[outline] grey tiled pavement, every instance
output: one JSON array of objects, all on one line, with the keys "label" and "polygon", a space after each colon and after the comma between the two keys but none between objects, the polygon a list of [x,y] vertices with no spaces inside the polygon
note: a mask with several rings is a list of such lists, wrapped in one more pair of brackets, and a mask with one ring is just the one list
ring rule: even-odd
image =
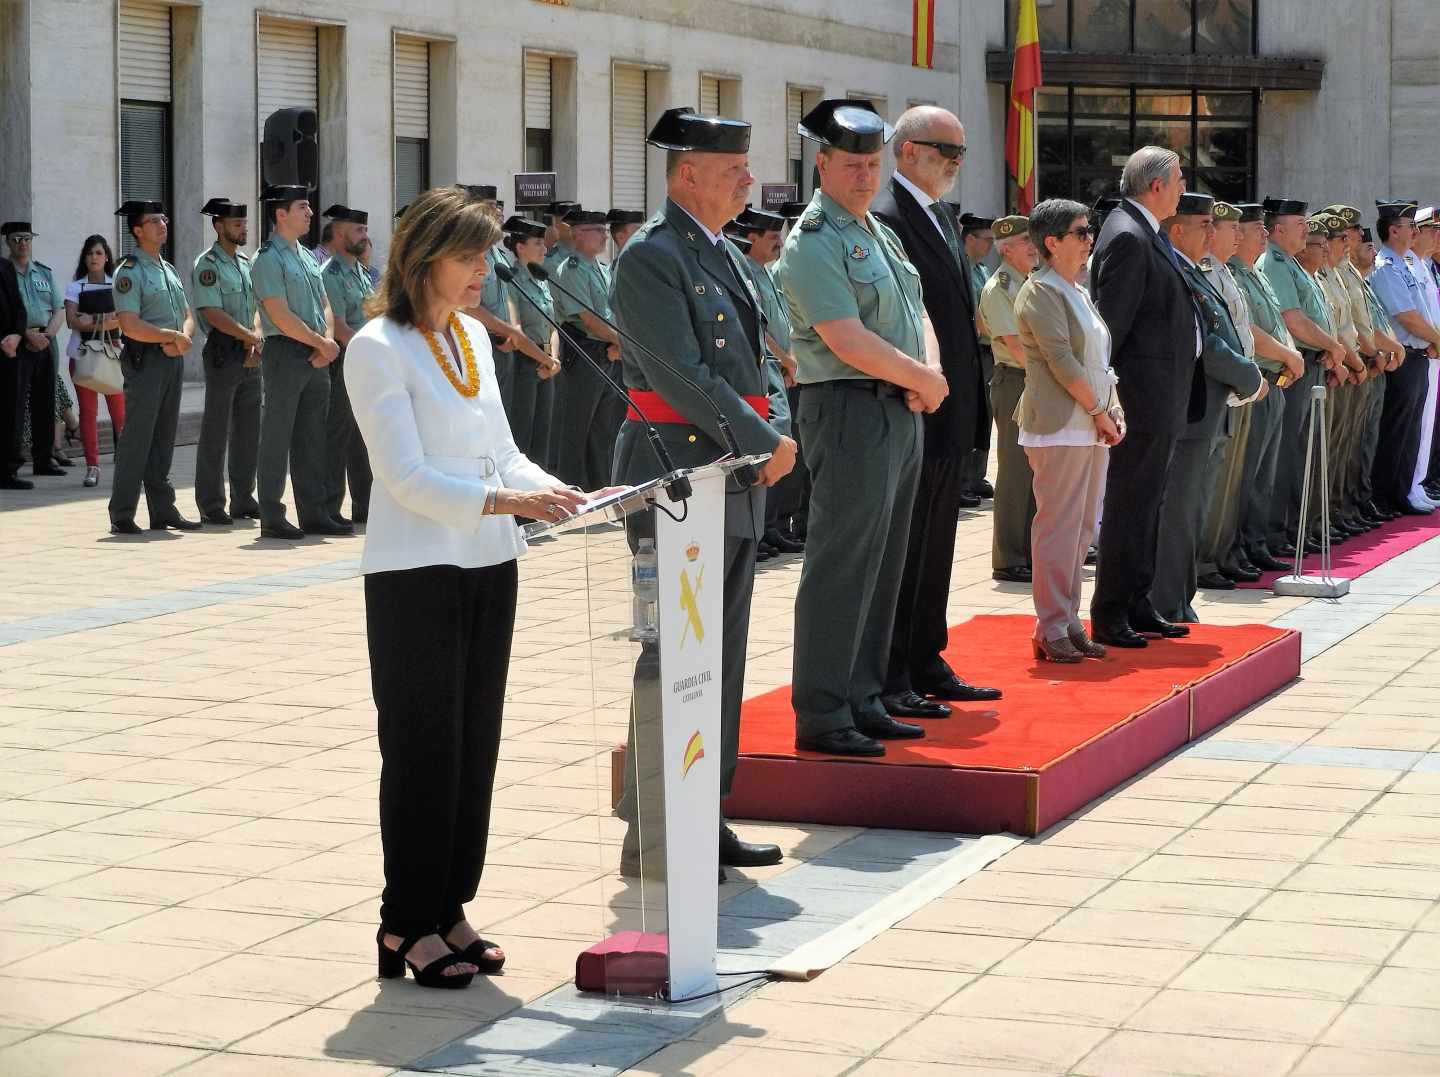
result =
[{"label": "grey tiled pavement", "polygon": [[[564,995],[577,950],[636,915],[612,867],[620,830],[605,810],[607,750],[623,730],[626,672],[611,662],[589,690],[585,616],[601,624],[625,606],[617,535],[577,536],[537,547],[526,562],[490,861],[474,918],[512,953],[508,974],[450,997],[373,979],[373,926],[379,875],[373,734],[355,539],[275,547],[249,529],[123,541],[104,536],[103,487],[82,492],[77,475],[0,505],[0,1075],[183,1074],[187,1077],[353,1077],[448,1060],[498,1073],[540,1071],[515,1045],[555,1041],[557,1018],[581,1062],[626,1064],[639,1034],[656,1045],[634,1072],[931,1075],[1018,1071],[1087,1074],[1440,1074],[1440,543],[1431,541],[1363,578],[1339,605],[1232,591],[1198,605],[1207,622],[1268,621],[1304,631],[1306,664],[1300,681],[950,890],[812,982],[761,985],[706,1020],[679,1012],[625,1018],[626,1035],[584,1029],[600,1010]],[[744,873],[722,890],[727,918],[783,943],[846,912],[812,887],[847,882],[837,858],[884,837],[844,828],[755,826],[743,832],[783,843],[786,865]],[[749,692],[786,682],[797,559],[761,571],[752,633]],[[1028,592],[989,580],[989,510],[962,516],[950,618],[1028,609]],[[600,584],[596,604],[582,601],[587,546]],[[176,478],[188,484],[193,454],[179,451]],[[465,1052],[502,1036],[506,1052]]]}]

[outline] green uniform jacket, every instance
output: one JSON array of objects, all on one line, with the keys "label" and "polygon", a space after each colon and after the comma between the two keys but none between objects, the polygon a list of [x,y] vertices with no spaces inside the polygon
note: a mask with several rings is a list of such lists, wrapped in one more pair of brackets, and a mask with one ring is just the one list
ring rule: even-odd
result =
[{"label": "green uniform jacket", "polygon": [[1011,264],[1005,264],[985,281],[979,302],[977,327],[985,327],[980,338],[990,344],[995,361],[999,364],[1019,369],[1023,368],[1023,356],[1012,356],[1001,338],[1005,336],[1018,337],[1019,333],[1014,310],[1015,299],[1025,280]]},{"label": "green uniform jacket", "polygon": [[219,308],[240,325],[248,329],[254,328],[257,303],[251,279],[251,260],[238,249],[232,259],[217,242],[197,257],[192,268],[192,294],[198,319],[204,323],[208,332],[212,327],[201,311],[206,308]]},{"label": "green uniform jacket", "polygon": [[364,310],[364,302],[374,291],[373,283],[358,260],[352,268],[342,257],[333,256],[323,265],[322,276],[325,290],[330,303],[333,318],[338,323],[342,321],[353,332],[361,329],[368,319]]},{"label": "green uniform jacket", "polygon": [[189,310],[189,304],[182,284],[172,264],[138,249],[135,254],[122,260],[116,267],[113,285],[114,303],[117,313],[130,311],[155,328],[181,330]]},{"label": "green uniform jacket", "polygon": [[286,335],[269,319],[262,301],[277,298],[284,299],[290,312],[302,321],[314,332],[325,336],[327,330],[325,320],[326,293],[320,268],[311,252],[296,242],[286,240],[273,233],[252,262],[251,276],[256,296],[261,303],[260,314],[263,333],[266,337]]},{"label": "green uniform jacket", "polygon": [[509,296],[506,286],[495,271],[496,265],[504,264],[513,270],[514,263],[508,252],[498,243],[488,249],[486,257],[491,269],[483,282],[481,294],[481,306],[491,314],[508,323],[512,322],[512,316],[509,306]]},{"label": "green uniform jacket", "polygon": [[[529,302],[515,294],[514,303],[520,324],[528,339],[548,352],[554,329]],[[516,270],[515,278],[508,286],[511,292],[526,295],[551,316],[555,317],[553,297],[548,283],[535,279],[524,267]]]},{"label": "green uniform jacket", "polygon": [[789,313],[800,385],[870,377],[833,354],[814,328],[817,323],[857,318],[864,326],[913,359],[925,362],[923,298],[919,273],[907,259],[897,235],[871,213],[861,222],[821,191],[816,192],[800,220],[788,236],[775,273]]},{"label": "green uniform jacket", "polygon": [[580,336],[591,336],[581,319],[582,307],[566,295],[565,290],[581,299],[606,319],[613,320],[610,295],[611,281],[611,267],[594,259],[587,258],[578,254],[571,254],[559,267],[555,275],[564,291],[558,288],[552,292],[557,320]]},{"label": "green uniform jacket", "polygon": [[[745,268],[748,269],[758,295],[765,322],[765,331],[780,347],[788,352],[791,347],[791,330],[788,315],[769,268],[751,259],[745,259]],[[788,436],[792,434],[793,418],[784,380],[784,374],[777,357],[771,356],[767,360],[767,378],[770,400],[770,423],[778,433]]]},{"label": "green uniform jacket", "polygon": [[56,288],[53,272],[48,265],[32,259],[25,271],[16,270],[17,281],[25,307],[27,328],[45,328],[55,313],[63,307],[63,294]]},{"label": "green uniform jacket", "polygon": [[1207,439],[1231,436],[1231,409],[1226,402],[1232,392],[1243,399],[1257,392],[1263,379],[1259,368],[1247,355],[1224,298],[1205,270],[1182,261],[1183,273],[1200,307],[1204,340],[1200,361],[1204,374],[1206,405],[1204,416],[1200,420],[1190,422],[1181,436],[1182,440]]},{"label": "green uniform jacket", "polygon": [[[1262,270],[1272,288],[1281,310],[1299,309],[1326,333],[1331,331],[1329,305],[1319,286],[1291,255],[1270,244],[1255,268]],[[1300,347],[1312,352],[1316,351],[1301,343]]]},{"label": "green uniform jacket", "polygon": [[[1236,255],[1227,262],[1238,288],[1245,299],[1251,316],[1252,326],[1260,328],[1286,347],[1294,347],[1294,341],[1283,318],[1283,311],[1266,274]],[[1263,370],[1275,373],[1282,372],[1286,367],[1277,361],[1257,356],[1257,362]]]},{"label": "green uniform jacket", "polygon": [[[622,346],[623,377],[628,388],[655,391],[689,422],[657,424],[661,438],[677,467],[701,466],[728,454],[710,398],[728,419],[742,454],[767,454],[777,445],[780,435],[741,398],[768,395],[762,316],[758,301],[743,278],[745,257],[726,239],[729,264],[685,211],[670,202],[639,229],[616,258],[612,296],[616,322],[627,332],[682,371],[699,386],[698,390],[630,345]],[[641,423],[625,421],[617,438],[615,480],[633,484],[661,473]],[[726,505],[727,534],[749,537],[763,529],[764,488],[732,489]],[[757,332],[746,333],[742,304]]]},{"label": "green uniform jacket", "polygon": [[[991,276],[989,268],[982,263],[976,262],[970,266],[971,276],[972,294],[977,297],[981,296]],[[993,342],[991,337],[985,330],[984,324],[977,320],[977,335],[980,342],[983,346],[991,346]],[[1015,289],[1018,293],[1018,283]],[[979,305],[977,299],[977,311]]]}]

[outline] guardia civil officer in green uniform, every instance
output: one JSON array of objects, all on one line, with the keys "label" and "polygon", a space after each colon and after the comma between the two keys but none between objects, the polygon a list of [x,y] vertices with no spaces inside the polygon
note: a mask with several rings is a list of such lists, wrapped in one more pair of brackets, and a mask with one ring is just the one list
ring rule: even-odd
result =
[{"label": "guardia civil officer in green uniform", "polygon": [[515,214],[504,222],[504,244],[515,263],[514,277],[507,285],[520,324],[529,342],[541,351],[546,361],[542,363],[532,361],[527,353],[520,353],[516,360],[511,402],[508,414],[513,439],[521,452],[547,469],[554,402],[555,374],[559,372],[559,362],[554,356],[554,329],[544,315],[554,316],[553,298],[548,283],[535,278],[529,271],[530,265],[543,264],[545,225]]},{"label": "guardia civil officer in green uniform", "polygon": [[1329,317],[1326,301],[1318,286],[1295,258],[1305,247],[1307,203],[1299,200],[1267,198],[1262,204],[1270,243],[1255,267],[1264,273],[1276,298],[1283,319],[1305,362],[1305,373],[1284,388],[1285,405],[1280,432],[1275,487],[1267,545],[1270,552],[1282,558],[1294,555],[1292,541],[1298,530],[1311,390],[1322,381],[1325,371],[1339,363],[1345,352],[1326,327]]},{"label": "guardia civil officer in green uniform", "polygon": [[867,101],[824,100],[801,120],[799,134],[818,144],[819,189],[785,244],[775,275],[790,314],[801,395],[797,418],[812,480],[807,552],[796,601],[793,689],[798,748],[834,755],[883,755],[883,739],[923,736],[923,728],[891,719],[881,701],[923,447],[920,411],[935,411],[949,391],[924,309],[919,274],[907,260],[898,237],[868,211],[883,182],[882,150],[894,132]]},{"label": "guardia civil officer in green uniform", "polygon": [[[732,477],[725,504],[721,694],[721,797],[729,793],[738,755],[739,726],[756,545],[762,528],[765,490],[795,465],[795,444],[767,420],[772,399],[767,393],[764,313],[742,255],[721,233],[743,207],[753,179],[748,169],[749,124],[673,108],[663,114],[648,134],[648,144],[667,150],[667,202],[626,244],[614,266],[613,301],[617,325],[684,374],[684,378],[629,343],[623,349],[623,377],[630,397],[655,424],[677,467],[711,464],[730,451],[721,434],[712,402],[727,417],[742,453],[771,456],[759,471],[760,487],[741,488]],[[660,781],[658,680],[658,650],[646,643],[636,667],[631,742],[640,777],[627,765],[627,788],[618,813],[631,824],[622,853],[622,870],[634,872],[641,854],[640,833],[649,847],[656,817],[649,792]],[[615,442],[614,478],[633,484],[663,473],[640,421],[631,413]],[[779,862],[779,847],[742,842],[721,819],[719,837],[720,864],[738,866]],[[654,524],[650,517],[631,518],[630,539],[634,545]],[[576,228],[576,250],[583,250],[580,229]]]},{"label": "guardia civil officer in green uniform", "polygon": [[[599,260],[607,240],[605,213],[581,210],[568,215],[574,251],[551,277],[557,321],[562,322],[570,339],[561,339],[561,359],[564,370],[560,393],[560,414],[556,443],[557,474],[567,482],[588,489],[599,489],[609,481],[616,436],[626,411],[622,403],[603,385],[602,376],[620,383],[620,352],[618,335],[605,321],[611,317],[610,267]],[[582,352],[600,366],[603,375],[583,359]],[[585,308],[585,304],[599,312],[598,316]]]},{"label": "guardia civil officer in green uniform", "polygon": [[977,323],[983,346],[993,354],[994,366],[988,383],[996,432],[997,477],[995,481],[992,526],[992,577],[1000,582],[1025,583],[1031,582],[1031,527],[1036,509],[1033,486],[1033,474],[1027,455],[1018,443],[1019,429],[1014,414],[1025,385],[1024,356],[1014,310],[1015,299],[1039,257],[1029,235],[1028,217],[1012,214],[994,221],[991,227],[1003,262],[985,282],[980,294]]},{"label": "guardia civil officer in green uniform", "polygon": [[545,269],[552,274],[558,272],[559,268],[573,253],[573,238],[569,222],[570,215],[583,209],[580,203],[572,201],[557,201],[550,204],[547,215],[549,221],[546,238],[547,250],[542,263]]},{"label": "guardia civil officer in green uniform", "polygon": [[348,479],[353,522],[366,522],[373,478],[366,449],[354,418],[344,380],[344,353],[350,339],[368,320],[364,305],[375,288],[360,259],[368,243],[368,212],[337,204],[328,208],[323,215],[332,221],[331,257],[322,267],[322,276],[331,311],[335,339],[340,348],[340,356],[329,366],[330,390],[326,437],[326,513],[341,523],[351,522],[341,512]]},{"label": "guardia civil officer in green uniform", "polygon": [[[252,263],[252,280],[258,301],[265,340],[262,351],[263,396],[258,476],[262,536],[296,540],[310,533],[322,535],[353,535],[354,527],[331,517],[326,506],[325,452],[331,376],[326,368],[338,358],[339,351],[321,270],[311,253],[298,242],[308,232],[313,213],[305,186],[269,186],[261,195],[274,229]],[[287,467],[291,475],[299,528],[286,519],[283,498]]]},{"label": "guardia civil officer in green uniform", "polygon": [[[25,311],[25,331],[21,337],[13,361],[0,356],[0,362],[14,362],[16,369],[18,411],[15,420],[18,430],[28,402],[31,419],[31,457],[33,473],[37,476],[60,476],[66,472],[54,462],[54,421],[56,414],[55,391],[59,353],[55,338],[65,321],[62,291],[56,287],[51,267],[32,259],[32,248],[35,232],[28,221],[10,221],[0,227],[5,238]],[[6,446],[0,451],[11,452],[14,447]],[[10,473],[7,460],[4,473]]]},{"label": "guardia civil officer in green uniform", "polygon": [[[779,254],[785,220],[781,215],[747,207],[726,231],[747,256],[747,265],[755,284],[766,323],[767,377],[771,399],[778,405],[771,412],[772,423],[780,433],[795,437],[788,388],[794,385],[794,367],[788,311],[780,297],[772,275],[772,268]],[[805,545],[791,530],[790,519],[799,507],[798,500],[803,493],[802,464],[797,460],[797,466],[767,492],[765,523],[757,559],[763,561],[779,554],[801,552]]]},{"label": "guardia civil officer in green uniform", "polygon": [[1263,571],[1283,571],[1289,566],[1278,558],[1284,549],[1270,549],[1275,483],[1288,395],[1280,390],[1304,374],[1304,360],[1294,345],[1278,299],[1264,271],[1257,267],[1266,254],[1268,234],[1264,221],[1264,209],[1260,203],[1242,203],[1235,206],[1241,213],[1236,253],[1228,260],[1229,270],[1248,308],[1257,364],[1273,390],[1250,405],[1251,427],[1246,441],[1238,494],[1240,501],[1237,533],[1233,558]]},{"label": "guardia civil officer in green uniform", "polygon": [[[197,257],[192,268],[192,295],[197,318],[207,331],[202,353],[205,382],[205,405],[197,448],[195,490],[197,506],[204,522],[229,526],[235,517],[259,519],[259,505],[255,498],[261,403],[260,349],[264,345],[250,273],[251,259],[240,249],[248,243],[248,207],[225,198],[211,198],[200,212],[210,217],[216,241]],[[230,493],[227,513],[225,482],[227,458]]]},{"label": "guardia civil officer in green uniform", "polygon": [[112,493],[109,503],[110,531],[117,534],[140,534],[134,519],[143,485],[151,529],[200,530],[202,523],[183,518],[175,507],[175,492],[169,476],[180,407],[184,356],[193,343],[194,318],[182,284],[173,266],[160,256],[168,234],[168,220],[159,201],[128,201],[118,210],[136,244],[136,253],[118,263],[113,277],[114,302],[123,339],[121,362],[125,380],[125,428],[116,448]]},{"label": "guardia civil officer in green uniform", "polygon": [[1174,216],[1160,225],[1179,257],[1183,276],[1198,306],[1204,338],[1200,359],[1206,402],[1203,416],[1187,425],[1176,444],[1160,522],[1161,533],[1151,598],[1160,616],[1178,624],[1198,621],[1191,604],[1197,588],[1197,553],[1217,469],[1221,466],[1224,443],[1231,437],[1233,420],[1230,399],[1243,402],[1269,391],[1258,367],[1249,357],[1221,290],[1200,263],[1214,236],[1214,197],[1202,193],[1182,193]]},{"label": "guardia civil officer in green uniform", "polygon": [[[970,275],[971,291],[978,312],[979,298],[992,271],[983,261],[993,249],[996,237],[993,230],[994,218],[961,212],[958,219],[961,226],[961,242]],[[989,455],[988,448],[969,450],[965,471],[965,487],[961,501],[961,507],[977,508],[982,498],[994,497],[994,489],[985,476]],[[995,361],[991,340],[980,330],[978,335],[982,383],[988,386],[993,376]]]}]

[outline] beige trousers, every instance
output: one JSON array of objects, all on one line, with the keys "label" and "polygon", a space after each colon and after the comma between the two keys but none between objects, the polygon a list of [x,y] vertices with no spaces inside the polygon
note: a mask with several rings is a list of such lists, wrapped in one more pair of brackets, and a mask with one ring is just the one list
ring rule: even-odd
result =
[{"label": "beige trousers", "polygon": [[1037,616],[1035,638],[1054,641],[1065,637],[1071,632],[1084,630],[1080,615],[1082,573],[1086,553],[1094,537],[1098,512],[1104,493],[1108,461],[1108,447],[1099,445],[1032,447],[1025,448],[1033,472],[1036,510],[1032,528],[1032,594]]}]

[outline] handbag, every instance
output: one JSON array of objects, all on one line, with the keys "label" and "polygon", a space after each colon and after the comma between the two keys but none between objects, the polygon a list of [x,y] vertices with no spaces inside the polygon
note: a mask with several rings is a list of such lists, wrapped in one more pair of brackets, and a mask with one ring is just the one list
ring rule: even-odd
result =
[{"label": "handbag", "polygon": [[[103,330],[82,342],[74,359],[75,367],[72,379],[77,386],[84,387],[102,395],[113,395],[123,392],[124,376],[120,361],[120,344],[118,334]],[[77,305],[82,312],[102,316],[114,310],[109,288],[82,292]]]}]

